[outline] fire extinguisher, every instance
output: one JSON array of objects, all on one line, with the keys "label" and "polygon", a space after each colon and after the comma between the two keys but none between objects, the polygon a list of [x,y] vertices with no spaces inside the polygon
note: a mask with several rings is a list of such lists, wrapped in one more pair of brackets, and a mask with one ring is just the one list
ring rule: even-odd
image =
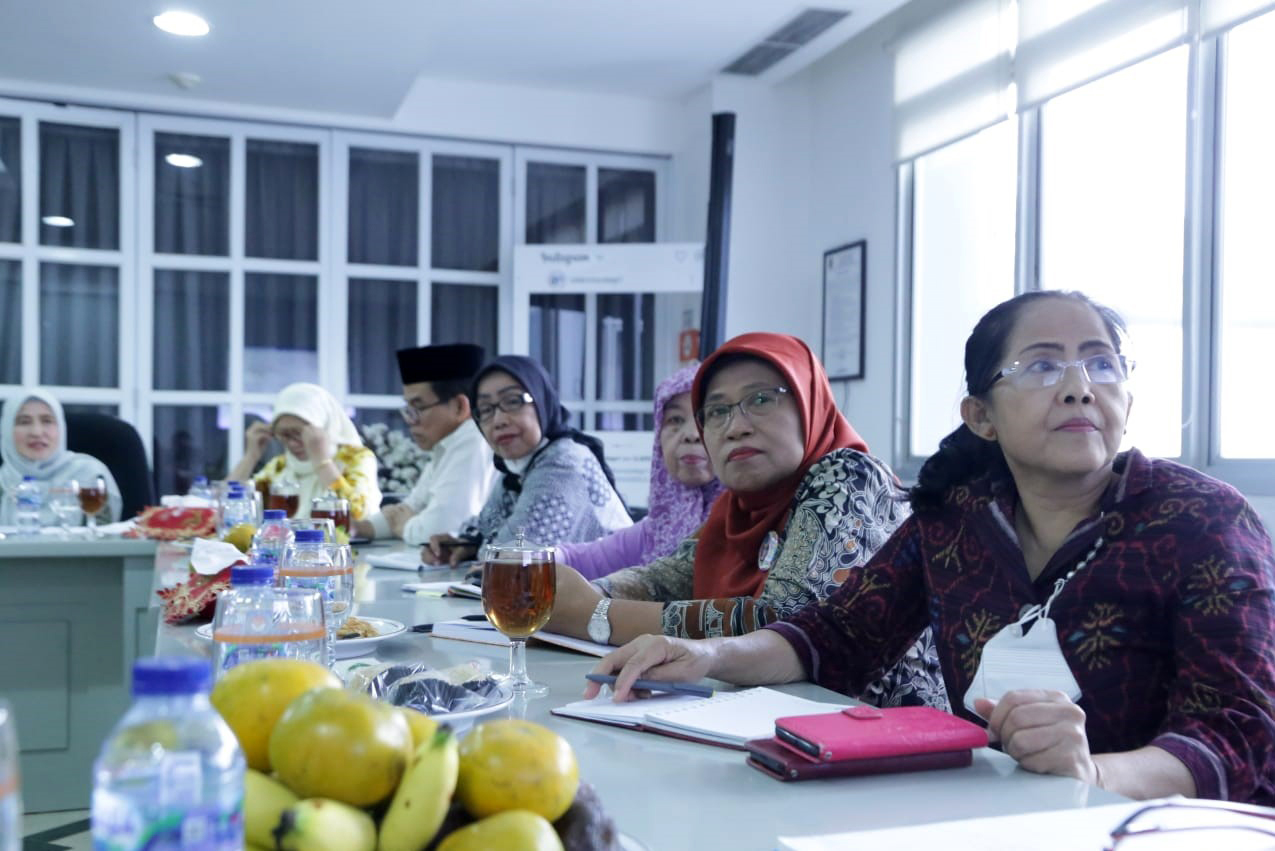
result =
[{"label": "fire extinguisher", "polygon": [[689,328],[681,331],[678,337],[679,359],[680,363],[685,364],[698,360],[700,345],[700,333],[698,329]]}]

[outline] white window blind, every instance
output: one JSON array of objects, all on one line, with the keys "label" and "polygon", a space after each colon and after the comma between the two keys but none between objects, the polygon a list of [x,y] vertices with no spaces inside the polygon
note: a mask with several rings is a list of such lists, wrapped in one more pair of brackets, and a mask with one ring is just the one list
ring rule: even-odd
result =
[{"label": "white window blind", "polygon": [[894,88],[897,158],[903,161],[996,123],[1013,109],[1008,95],[1010,50],[1014,39],[1010,0],[965,0],[941,16],[909,32],[895,45],[895,73]]},{"label": "white window blind", "polygon": [[1074,0],[1060,3],[1056,0],[1018,0],[1019,25],[1014,70],[1019,109],[1027,109],[1059,94],[1184,42],[1188,34],[1187,0]]},{"label": "white window blind", "polygon": [[1271,0],[1200,0],[1200,28],[1202,36],[1208,36],[1235,25],[1263,13],[1275,10],[1275,2]]}]

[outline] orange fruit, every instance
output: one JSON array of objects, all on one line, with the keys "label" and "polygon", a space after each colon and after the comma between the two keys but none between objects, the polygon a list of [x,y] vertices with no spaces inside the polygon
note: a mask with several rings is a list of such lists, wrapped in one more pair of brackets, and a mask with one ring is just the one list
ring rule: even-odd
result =
[{"label": "orange fruit", "polygon": [[556,733],[541,725],[518,719],[490,721],[478,726],[461,741],[459,747],[460,763],[456,795],[468,812],[479,819],[508,810],[530,810],[551,822],[556,820],[572,805],[579,782],[578,763],[570,744]]},{"label": "orange fruit", "polygon": [[339,689],[342,685],[341,680],[324,666],[305,660],[274,658],[253,661],[238,666],[225,673],[216,683],[211,693],[211,701],[238,739],[249,767],[265,773],[270,773],[269,740],[275,724],[293,700],[313,688]]}]

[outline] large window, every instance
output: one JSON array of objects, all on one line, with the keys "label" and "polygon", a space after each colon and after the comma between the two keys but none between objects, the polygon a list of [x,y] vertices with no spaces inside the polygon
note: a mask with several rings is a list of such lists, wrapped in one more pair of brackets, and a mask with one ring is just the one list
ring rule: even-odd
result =
[{"label": "large window", "polygon": [[960,422],[959,403],[964,394],[963,362],[951,354],[962,350],[969,330],[984,311],[1013,294],[1016,154],[1016,121],[1005,121],[957,143],[917,159],[914,171],[914,231],[911,346],[909,446],[912,456],[928,455],[936,449],[940,440]]},{"label": "large window", "polygon": [[1275,444],[1270,425],[1273,407],[1270,397],[1271,340],[1275,339],[1275,244],[1270,231],[1275,216],[1275,113],[1271,104],[1270,82],[1275,78],[1275,13],[1237,27],[1226,39],[1220,164],[1218,257],[1219,311],[1217,342],[1218,452],[1223,459],[1275,459]]},{"label": "large window", "polygon": [[[894,459],[903,473],[912,475],[943,433],[955,425],[961,378],[953,358],[981,311],[1015,291],[1064,288],[1082,291],[1120,311],[1130,324],[1130,352],[1139,363],[1131,384],[1135,402],[1125,443],[1152,455],[1178,458],[1260,494],[1273,493],[1275,446],[1265,425],[1265,343],[1275,331],[1275,299],[1270,270],[1275,261],[1267,223],[1275,218],[1274,115],[1267,90],[1275,68],[1275,12],[1242,23],[1221,4],[1205,1],[1201,18],[1162,2],[1148,18],[1113,0],[1095,0],[1065,20],[1054,20],[1048,3],[1025,0],[1005,54],[1014,62],[988,62],[980,91],[1003,91],[1010,119],[921,152],[900,146],[901,240],[908,262],[900,266],[905,327],[911,343],[898,413],[908,432]],[[943,82],[898,109],[905,130],[942,100]],[[986,16],[1001,14],[994,3],[964,2],[961,7]],[[968,113],[967,122],[987,121],[985,113]],[[977,259],[996,258],[980,269]]]},{"label": "large window", "polygon": [[[606,431],[651,429],[654,386],[677,367],[677,335],[682,328],[699,328],[699,298],[679,293],[603,292],[560,294],[537,292],[530,297],[526,345],[529,354],[543,362],[555,380],[577,428]],[[517,211],[517,235],[524,244],[578,244],[653,243],[659,236],[659,209],[665,170],[663,163],[640,158],[597,155],[586,157],[561,152],[520,149],[515,160],[521,186],[515,197],[526,199]]]}]

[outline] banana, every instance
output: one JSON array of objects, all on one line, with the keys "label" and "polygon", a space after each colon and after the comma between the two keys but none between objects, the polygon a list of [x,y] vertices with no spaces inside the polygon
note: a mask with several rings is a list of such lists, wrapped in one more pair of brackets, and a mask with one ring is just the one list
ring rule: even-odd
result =
[{"label": "banana", "polygon": [[274,833],[279,851],[376,851],[376,826],[371,817],[365,812],[343,803],[329,799],[315,798],[303,800],[284,810]]},{"label": "banana", "polygon": [[378,846],[379,851],[422,851],[435,836],[446,815],[456,786],[459,768],[458,742],[448,725],[441,725],[433,737],[418,746],[381,824]]},{"label": "banana", "polygon": [[272,832],[279,822],[283,811],[299,801],[298,797],[282,784],[270,777],[253,769],[247,769],[245,776],[244,815],[245,837],[248,843],[268,848],[274,848],[275,842]]}]

